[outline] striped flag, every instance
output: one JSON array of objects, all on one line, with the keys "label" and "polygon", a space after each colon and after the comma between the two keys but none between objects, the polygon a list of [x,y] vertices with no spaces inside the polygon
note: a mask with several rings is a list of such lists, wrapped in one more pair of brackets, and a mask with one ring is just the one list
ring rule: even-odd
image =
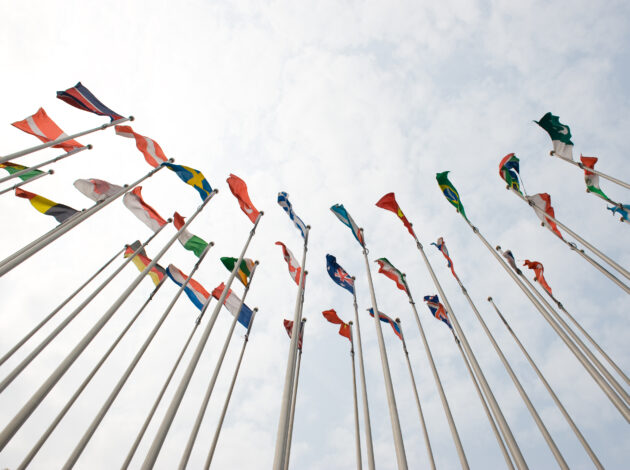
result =
[{"label": "striped flag", "polygon": [[[48,116],[43,108],[41,108],[33,115],[28,117],[23,120],[12,123],[13,126],[27,133],[37,137],[42,142],[47,143],[58,139],[62,137],[67,137],[67,134],[61,130],[53,120]],[[68,152],[75,149],[83,147],[83,145],[74,140],[69,140],[53,146],[55,148],[62,148]]]},{"label": "striped flag", "polygon": [[91,112],[98,115],[110,117],[111,121],[122,119],[123,117],[107,107],[102,103],[84,86],[79,81],[75,86],[63,91],[57,91],[57,98],[67,103],[72,106],[85,111]]},{"label": "striped flag", "polygon": [[100,202],[118,193],[123,189],[121,186],[109,183],[106,181],[98,179],[78,179],[73,184],[77,190],[78,190],[87,197],[96,202]]},{"label": "striped flag", "polygon": [[375,261],[379,266],[379,270],[378,272],[383,274],[387,277],[394,281],[399,289],[405,291],[403,292],[409,293],[403,274],[397,269],[385,258],[380,258]]},{"label": "striped flag", "polygon": [[[197,236],[192,234],[187,230],[183,230],[178,237],[179,241],[185,249],[193,252],[199,258],[208,245],[204,240]],[[173,218],[175,228],[179,231],[185,223],[184,218],[177,212],[175,212]]]},{"label": "striped flag", "polygon": [[443,305],[439,301],[437,294],[432,296],[425,296],[424,299],[432,315],[437,319],[442,321],[452,330],[453,328],[447,315],[447,313]]},{"label": "striped flag", "polygon": [[[26,170],[28,167],[10,162],[4,162],[0,164],[0,168],[5,169],[8,173],[12,175],[22,170]],[[22,181],[25,181],[39,175],[44,173],[43,171],[36,169],[27,172],[19,176]]]},{"label": "striped flag", "polygon": [[[292,337],[293,323],[295,322],[285,319],[284,318],[283,323],[283,324],[287,333],[290,339]],[[297,346],[299,350],[302,350],[303,342],[303,327],[300,327],[300,333],[298,339]]]},{"label": "striped flag", "polygon": [[502,254],[502,255],[507,261],[517,274],[521,275],[522,271],[517,266],[515,258],[511,250],[505,250]]},{"label": "striped flag", "polygon": [[63,204],[56,203],[44,197],[31,192],[26,191],[20,188],[15,188],[15,195],[17,196],[29,200],[32,206],[41,213],[52,216],[61,224],[79,212],[72,208]]},{"label": "striped flag", "polygon": [[[244,286],[248,286],[250,277],[255,263],[253,260],[247,258],[243,258],[239,267],[237,274],[237,276],[241,282]],[[233,271],[235,265],[238,260],[237,258],[227,257],[221,257],[220,259],[224,266],[231,272]]]},{"label": "striped flag", "polygon": [[453,263],[450,257],[444,241],[443,237],[439,237],[437,241],[437,243],[431,243],[431,245],[434,245],[443,255],[446,258],[447,262],[447,266],[450,268],[453,275],[457,280],[459,278],[458,277],[455,272]]},{"label": "striped flag", "polygon": [[362,233],[343,205],[344,204],[337,204],[330,207],[331,210],[343,224],[350,228],[353,234],[363,248],[365,244]]},{"label": "striped flag", "polygon": [[[184,290],[186,294],[194,305],[200,310],[201,310],[210,297],[210,295],[199,282],[191,278]],[[166,273],[171,280],[176,284],[181,287],[188,278],[184,273],[172,264],[171,264],[166,268]]]},{"label": "striped flag", "polygon": [[[139,271],[143,272],[152,261],[147,255],[143,247],[140,252],[135,256],[133,257],[132,261]],[[166,270],[157,263],[150,271],[148,274],[156,286],[160,284],[166,275]],[[128,245],[123,256],[126,258],[130,257],[142,245],[138,240],[130,245]]]},{"label": "striped flag", "polygon": [[[551,201],[549,193],[540,193],[532,196],[527,196],[528,201],[533,202],[535,206],[542,210],[545,213],[550,216],[555,218],[555,211],[551,205]],[[557,227],[556,223],[552,220],[540,214],[539,211],[535,210],[536,214],[542,221],[542,225],[546,227],[559,237],[563,239],[562,235]]]},{"label": "striped flag", "polygon": [[144,202],[141,193],[142,187],[138,186],[123,196],[123,203],[135,216],[152,230],[155,232],[162,226],[167,223],[157,212],[154,208]]},{"label": "striped flag", "polygon": [[535,272],[535,280],[552,296],[552,290],[543,275],[544,271],[544,267],[543,267],[542,263],[535,261],[525,260],[523,265],[527,267]]},{"label": "striped flag", "polygon": [[236,198],[242,210],[253,223],[255,223],[258,216],[259,212],[254,206],[249,196],[246,183],[236,175],[231,174],[226,180],[232,193]]},{"label": "striped flag", "polygon": [[165,162],[160,165],[167,167],[167,168],[176,173],[181,180],[190,185],[196,190],[204,201],[209,196],[212,191],[212,189],[209,183],[201,172],[190,167],[180,165],[176,165],[169,162]]},{"label": "striped flag", "polygon": [[277,201],[280,206],[288,215],[300,232],[304,239],[306,232],[306,226],[302,220],[296,215],[288,198],[288,194],[285,192],[279,192],[278,195]]},{"label": "striped flag", "polygon": [[323,316],[331,323],[340,325],[339,334],[347,338],[351,341],[351,334],[350,325],[342,321],[338,316],[334,309],[330,309],[322,312]]},{"label": "striped flag", "polygon": [[411,235],[415,238],[417,238],[410,223],[400,208],[395,198],[395,194],[392,192],[383,196],[376,204],[376,206],[394,212],[401,220],[404,225],[408,230]]},{"label": "striped flag", "polygon": [[285,244],[279,241],[274,244],[281,246],[283,252],[283,256],[288,265],[289,272],[292,279],[293,279],[298,286],[300,282],[301,268],[299,264],[294,256],[291,251],[287,248]]},{"label": "striped flag", "polygon": [[[242,324],[246,328],[248,328],[253,312],[247,305],[243,304],[239,312],[238,308],[241,302],[241,301],[231,289],[230,289],[224,301],[224,305],[232,315],[236,317],[238,314],[238,322]],[[212,296],[219,300],[225,288],[225,284],[223,283],[212,291]]]},{"label": "striped flag", "polygon": [[135,139],[137,149],[143,154],[147,163],[153,167],[158,167],[163,162],[168,160],[158,143],[147,137],[134,132],[131,126],[117,125],[115,129],[117,135]]},{"label": "striped flag", "polygon": [[[381,312],[379,312],[379,320],[385,323],[389,323],[397,337],[402,340],[402,334],[399,326],[395,321],[385,314]],[[374,312],[372,308],[369,308],[368,310],[371,316],[374,317]]]}]

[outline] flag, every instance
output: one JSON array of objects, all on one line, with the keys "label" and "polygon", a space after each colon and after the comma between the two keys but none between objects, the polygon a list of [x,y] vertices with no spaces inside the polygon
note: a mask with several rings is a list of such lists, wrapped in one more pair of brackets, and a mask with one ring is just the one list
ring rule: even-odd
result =
[{"label": "flag", "polygon": [[253,223],[255,223],[258,216],[259,212],[254,206],[249,197],[246,183],[240,178],[235,175],[231,174],[226,180],[232,193],[237,199],[242,210]]},{"label": "flag", "polygon": [[[147,255],[143,247],[135,257],[131,260],[141,273],[152,261]],[[165,269],[157,264],[148,273],[156,287],[163,280],[166,273]],[[138,240],[127,247],[124,254],[125,259],[131,256],[142,245]]]},{"label": "flag", "polygon": [[[67,137],[67,134],[61,130],[53,120],[48,116],[43,108],[41,108],[33,115],[28,117],[23,120],[12,123],[13,126],[27,133],[35,136],[43,142],[46,143],[56,140],[62,137]],[[62,148],[67,152],[76,149],[84,146],[75,140],[67,140],[67,141],[54,145],[53,148]]]},{"label": "flag", "polygon": [[[200,310],[202,310],[205,304],[209,299],[210,295],[199,282],[191,278],[184,289],[186,294],[194,305]],[[188,278],[184,273],[172,264],[171,264],[166,268],[166,273],[171,280],[176,284],[181,287]]]},{"label": "flag", "polygon": [[115,130],[117,135],[135,139],[137,149],[143,154],[145,159],[148,164],[155,168],[159,166],[162,162],[166,162],[168,160],[158,143],[147,137],[134,132],[130,126],[116,125]]},{"label": "flag", "polygon": [[306,231],[306,226],[302,220],[294,213],[292,206],[288,198],[288,194],[285,192],[279,192],[277,201],[281,208],[283,208],[300,232],[304,239]]},{"label": "flag", "polygon": [[[555,213],[551,203],[549,194],[545,193],[541,193],[533,196],[527,196],[528,201],[534,202],[534,205],[548,215],[555,218]],[[542,221],[542,225],[548,228],[555,234],[559,237],[563,238],[554,221],[540,214],[539,211],[535,210],[536,214]]]},{"label": "flag", "polygon": [[[239,313],[238,309],[241,301],[230,288],[224,301],[224,305],[235,318],[238,314],[238,322],[242,324],[246,328],[248,328],[250,323],[253,312],[244,302],[242,305]],[[222,283],[212,291],[212,296],[219,300],[225,288],[225,284]]]},{"label": "flag", "polygon": [[73,184],[77,190],[78,190],[87,197],[96,202],[102,201],[118,193],[123,189],[121,186],[109,183],[106,181],[98,179],[78,179]]},{"label": "flag", "polygon": [[383,274],[387,277],[394,281],[399,289],[404,291],[409,294],[409,292],[403,274],[397,269],[385,258],[380,258],[375,261],[379,266],[379,270],[378,272]]},{"label": "flag", "polygon": [[[209,244],[199,237],[190,233],[189,231],[185,229],[180,234],[178,237],[179,241],[185,249],[193,252],[199,258],[201,255],[208,245]],[[185,223],[184,218],[177,212],[175,212],[173,218],[175,228],[179,231]]]},{"label": "flag", "polygon": [[453,329],[446,312],[444,306],[440,303],[437,295],[432,296],[425,296],[424,299],[433,316],[437,319],[443,321],[449,328]]},{"label": "flag", "polygon": [[[0,168],[5,169],[8,173],[12,175],[20,171],[27,169],[28,167],[10,162],[0,163]],[[39,175],[44,173],[43,171],[36,169],[26,172],[18,177],[23,181],[25,181]]]},{"label": "flag", "polygon": [[[381,312],[379,312],[379,320],[383,322],[388,323],[390,324],[395,334],[402,340],[402,334],[399,325],[387,315]],[[374,313],[372,308],[369,308],[368,310],[371,316],[374,317]]]},{"label": "flag", "polygon": [[[283,322],[286,331],[290,339],[292,337],[293,323],[295,322],[285,319]],[[303,327],[300,328],[300,333],[298,339],[298,349],[302,351],[303,339]]]},{"label": "flag", "polygon": [[505,250],[502,254],[509,264],[516,272],[517,274],[522,275],[522,271],[517,267],[515,259],[513,253],[509,250]]},{"label": "flag", "polygon": [[365,245],[362,232],[348,213],[342,204],[336,204],[330,208],[332,212],[336,215],[341,222],[350,228],[353,234],[359,243],[364,247]]},{"label": "flag", "polygon": [[85,111],[91,112],[98,115],[110,117],[111,121],[122,119],[124,118],[107,107],[102,103],[85,87],[79,82],[75,86],[63,91],[57,91],[57,98],[67,103],[72,106]]},{"label": "flag", "polygon": [[437,243],[431,243],[431,245],[434,245],[443,255],[446,258],[447,262],[447,266],[450,268],[453,275],[457,280],[459,278],[458,277],[455,272],[453,263],[449,255],[449,253],[445,244],[445,242],[441,236],[439,239],[438,237]]},{"label": "flag", "polygon": [[505,156],[501,161],[499,165],[499,174],[502,179],[506,182],[507,186],[515,190],[521,194],[519,179],[519,159],[512,153]]},{"label": "flag", "polygon": [[156,210],[144,202],[141,194],[142,186],[138,186],[123,196],[123,203],[131,212],[154,232],[167,223],[157,212]]},{"label": "flag", "polygon": [[340,324],[339,334],[347,338],[351,341],[351,334],[350,325],[342,321],[338,316],[334,309],[330,309],[322,312],[323,316],[330,322],[334,324]]},{"label": "flag", "polygon": [[288,265],[289,272],[292,279],[299,285],[300,282],[301,268],[299,264],[290,250],[281,242],[277,241],[275,244],[282,247],[283,253],[284,258]]},{"label": "flag", "polygon": [[181,180],[195,188],[204,202],[212,191],[209,183],[201,172],[192,168],[185,166],[173,164],[169,162],[165,162],[160,165],[165,166],[177,174]]},{"label": "flag", "polygon": [[592,192],[598,194],[606,200],[610,201],[607,195],[600,189],[599,184],[599,175],[587,170],[590,169],[594,169],[595,164],[599,159],[596,157],[592,157],[580,156],[580,159],[584,167],[589,169],[584,168],[585,177],[585,181],[587,188],[587,192]]},{"label": "flag", "polygon": [[[254,260],[244,258],[241,263],[237,272],[237,276],[241,282],[244,286],[248,286],[251,273],[255,264]],[[227,257],[221,257],[221,261],[223,264],[230,272],[233,271],[235,265],[238,260],[237,258]]]},{"label": "flag", "polygon": [[52,216],[61,224],[79,212],[71,207],[61,204],[56,203],[41,196],[24,190],[20,188],[15,188],[15,195],[17,196],[29,200],[32,206],[40,212],[44,214]]},{"label": "flag", "polygon": [[444,172],[438,173],[436,175],[436,179],[441,190],[446,198],[457,210],[466,220],[468,220],[462,203],[460,199],[459,195],[457,191],[449,180],[447,174],[448,176],[449,170]]},{"label": "flag", "polygon": [[415,238],[417,238],[412,228],[411,224],[403,213],[398,204],[395,198],[395,194],[392,192],[383,196],[376,204],[376,206],[394,212],[401,220],[404,225],[408,230],[411,235]]},{"label": "flag", "polygon": [[620,219],[621,222],[625,222],[630,223],[629,215],[630,213],[630,205],[622,205],[623,208],[617,207],[618,206],[608,207],[607,205],[607,209],[611,211],[614,216],[617,213],[621,216]]},{"label": "flag", "polygon": [[555,116],[548,112],[538,121],[534,121],[548,133],[552,141],[554,149],[554,154],[562,158],[573,161],[572,151],[573,147],[573,143],[571,140],[571,133],[569,127],[560,123],[558,116]]},{"label": "flag", "polygon": [[354,282],[352,278],[341,266],[337,264],[336,259],[333,255],[328,254],[326,255],[327,265],[327,270],[332,280],[340,286],[352,293],[354,293]]},{"label": "flag", "polygon": [[535,274],[535,280],[552,296],[552,290],[546,281],[543,274],[544,270],[542,263],[535,261],[525,260],[523,265],[528,267],[529,269],[534,270]]}]

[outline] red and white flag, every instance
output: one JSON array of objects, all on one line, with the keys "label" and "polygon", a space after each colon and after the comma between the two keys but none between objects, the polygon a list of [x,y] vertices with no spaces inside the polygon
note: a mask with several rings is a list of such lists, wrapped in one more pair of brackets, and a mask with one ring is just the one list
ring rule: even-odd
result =
[{"label": "red and white flag", "polygon": [[[555,213],[553,208],[551,205],[550,195],[546,193],[541,193],[532,196],[528,196],[527,199],[532,202],[540,209],[545,213],[550,216],[555,218]],[[542,221],[542,225],[548,228],[559,237],[563,238],[555,222],[547,217],[542,215],[538,210],[535,210],[536,214]]]},{"label": "red and white flag", "polygon": [[301,268],[299,264],[292,253],[283,243],[278,241],[279,242],[274,243],[282,247],[283,253],[284,258],[288,265],[289,272],[292,279],[299,285],[300,280]]},{"label": "red and white flag", "polygon": [[524,266],[526,266],[530,269],[534,270],[535,274],[535,280],[552,296],[552,291],[550,287],[545,279],[543,274],[544,270],[542,263],[536,261],[524,260]]},{"label": "red and white flag", "polygon": [[137,148],[144,156],[146,162],[154,168],[159,166],[162,162],[166,162],[168,160],[158,143],[147,137],[134,132],[130,126],[116,125],[115,130],[117,135],[135,139]]},{"label": "red and white flag", "polygon": [[157,212],[154,208],[145,203],[142,197],[141,192],[142,187],[138,186],[128,193],[123,198],[123,203],[131,212],[154,232],[167,223]]},{"label": "red and white flag", "polygon": [[249,197],[246,183],[240,178],[230,173],[230,177],[226,180],[229,186],[231,191],[238,201],[240,206],[243,211],[254,224],[258,216],[259,212],[254,206]]},{"label": "red and white flag", "polygon": [[117,193],[124,188],[100,179],[78,179],[73,184],[77,190],[78,190],[87,197],[96,202],[100,202]]},{"label": "red and white flag", "polygon": [[[293,323],[295,322],[285,319],[284,318],[283,323],[286,331],[290,339],[292,337]],[[303,330],[304,329],[300,328],[300,333],[298,339],[298,349],[302,351],[303,339]]]},{"label": "red and white flag", "polygon": [[[67,134],[60,129],[52,119],[48,116],[43,108],[41,108],[33,115],[28,117],[23,120],[12,123],[13,126],[27,133],[35,136],[45,143],[51,142],[61,137],[67,137]],[[74,140],[68,140],[64,142],[53,146],[55,148],[62,148],[68,152],[75,149],[83,147],[83,145]]]}]

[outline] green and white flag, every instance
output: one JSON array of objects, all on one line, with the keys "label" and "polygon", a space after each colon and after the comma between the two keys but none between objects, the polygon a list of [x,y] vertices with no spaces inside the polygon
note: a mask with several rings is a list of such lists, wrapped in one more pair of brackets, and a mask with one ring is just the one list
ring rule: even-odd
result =
[{"label": "green and white flag", "polygon": [[378,272],[383,274],[387,277],[391,279],[396,283],[397,287],[407,293],[409,293],[403,274],[397,269],[385,258],[380,258],[375,261],[379,266],[379,270]]},{"label": "green and white flag", "polygon": [[554,148],[554,154],[562,158],[573,161],[573,157],[572,153],[573,147],[573,143],[571,140],[571,134],[569,126],[560,123],[558,116],[555,116],[548,112],[538,121],[534,121],[545,130],[547,131],[552,141]]},{"label": "green and white flag", "polygon": [[[587,192],[591,192],[595,193],[599,195],[606,200],[610,201],[607,195],[600,189],[599,184],[599,176],[594,173],[589,171],[585,168],[584,170],[585,174],[585,181],[587,188]],[[595,164],[598,160],[598,157],[590,157],[580,156],[580,160],[584,166],[590,169],[594,169]]]},{"label": "green and white flag", "polygon": [[[204,240],[195,235],[191,234],[187,229],[181,232],[178,238],[179,241],[183,246],[186,249],[193,252],[199,258],[208,245]],[[177,230],[181,229],[185,222],[183,217],[179,213],[175,212],[173,217],[175,226]]]},{"label": "green and white flag", "polygon": [[[237,273],[240,280],[245,287],[249,284],[249,279],[255,263],[252,259],[244,258],[241,263],[239,269]],[[238,260],[237,258],[227,257],[221,257],[221,261],[223,264],[230,272],[233,271],[235,265]]]}]

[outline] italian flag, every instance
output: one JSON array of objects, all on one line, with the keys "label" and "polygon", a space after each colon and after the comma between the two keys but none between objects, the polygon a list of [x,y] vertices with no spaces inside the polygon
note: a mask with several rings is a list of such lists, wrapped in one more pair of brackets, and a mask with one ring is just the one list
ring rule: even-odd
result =
[{"label": "italian flag", "polygon": [[[193,252],[199,258],[208,245],[208,243],[203,240],[195,235],[191,234],[188,230],[183,230],[179,235],[178,239],[184,248],[188,250]],[[185,224],[184,217],[177,212],[175,212],[173,217],[175,226],[177,230],[180,230],[183,225]]]}]

